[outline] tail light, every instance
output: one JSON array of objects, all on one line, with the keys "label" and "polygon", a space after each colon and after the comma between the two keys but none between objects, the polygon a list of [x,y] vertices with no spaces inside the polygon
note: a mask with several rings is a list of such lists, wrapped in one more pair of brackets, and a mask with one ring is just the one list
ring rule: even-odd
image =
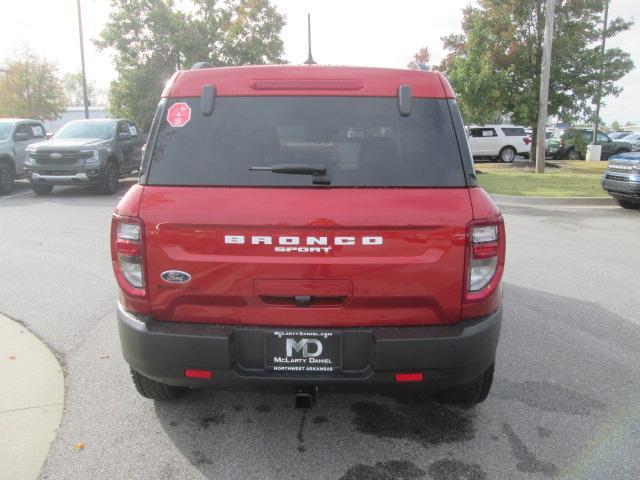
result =
[{"label": "tail light", "polygon": [[504,267],[505,253],[505,233],[503,219],[502,217],[492,220],[477,221],[469,224],[467,232],[468,243],[467,247],[465,293],[465,305],[463,309],[463,317],[472,317],[490,313],[499,303],[500,297],[496,298],[499,288]]},{"label": "tail light", "polygon": [[562,139],[559,140],[559,145],[560,147],[564,147],[565,143],[566,142]]},{"label": "tail light", "polygon": [[523,140],[525,144],[525,145],[529,145],[531,142],[531,138],[527,136],[528,137],[524,137]]},{"label": "tail light", "polygon": [[114,217],[112,223],[112,263],[118,283],[125,294],[135,297],[146,297],[145,280],[145,263],[144,258],[143,225],[140,220],[128,217]]}]

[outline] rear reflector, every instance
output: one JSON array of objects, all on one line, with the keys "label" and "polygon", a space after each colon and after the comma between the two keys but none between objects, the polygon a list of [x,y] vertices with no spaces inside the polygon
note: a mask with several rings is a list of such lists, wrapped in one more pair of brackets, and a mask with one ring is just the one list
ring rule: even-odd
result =
[{"label": "rear reflector", "polygon": [[395,381],[399,383],[406,382],[420,382],[424,380],[424,376],[422,372],[417,372],[413,373],[399,373],[395,374]]},{"label": "rear reflector", "polygon": [[206,370],[190,369],[186,369],[184,372],[185,377],[189,378],[206,379],[211,379],[213,375],[212,371]]}]

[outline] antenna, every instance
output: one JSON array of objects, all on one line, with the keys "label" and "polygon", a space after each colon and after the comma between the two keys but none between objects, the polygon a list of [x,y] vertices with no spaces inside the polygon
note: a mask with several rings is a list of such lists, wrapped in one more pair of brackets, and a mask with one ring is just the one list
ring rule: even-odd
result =
[{"label": "antenna", "polygon": [[304,64],[308,65],[312,65],[316,64],[312,56],[311,39],[311,25],[310,14],[308,14],[308,57]]}]

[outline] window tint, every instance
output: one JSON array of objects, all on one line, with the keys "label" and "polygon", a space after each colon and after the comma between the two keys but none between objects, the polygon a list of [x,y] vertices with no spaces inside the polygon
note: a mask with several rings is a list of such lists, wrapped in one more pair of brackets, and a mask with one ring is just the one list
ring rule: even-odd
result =
[{"label": "window tint", "polygon": [[64,139],[84,138],[91,139],[112,139],[115,126],[115,122],[108,120],[106,121],[77,121],[66,124],[55,136],[55,138]]},{"label": "window tint", "polygon": [[523,137],[527,135],[524,128],[510,127],[503,127],[502,130],[505,136],[519,136]]},{"label": "window tint", "polygon": [[497,135],[495,129],[491,128],[472,128],[471,127],[470,132],[471,137],[478,138],[492,137],[496,137]]},{"label": "window tint", "polygon": [[21,124],[19,124],[16,128],[14,133],[14,137],[17,134],[26,134],[29,138],[33,138],[33,134],[29,125],[25,123]]},{"label": "window tint", "polygon": [[0,140],[2,140],[8,137],[11,131],[12,125],[11,123],[4,122],[0,122]]},{"label": "window tint", "polygon": [[598,132],[597,135],[597,142],[601,142],[605,143],[609,141],[609,139],[605,134]]},{"label": "window tint", "polygon": [[251,171],[250,167],[270,167],[274,165],[299,165],[326,168],[331,186],[465,186],[461,157],[446,99],[413,99],[411,115],[404,117],[399,114],[396,98],[338,97],[218,97],[211,117],[200,115],[200,99],[185,99],[191,110],[190,120],[178,129],[166,123],[166,112],[159,129],[147,176],[147,183],[153,185],[272,186],[312,186],[313,177],[309,175],[273,173],[269,171]]}]

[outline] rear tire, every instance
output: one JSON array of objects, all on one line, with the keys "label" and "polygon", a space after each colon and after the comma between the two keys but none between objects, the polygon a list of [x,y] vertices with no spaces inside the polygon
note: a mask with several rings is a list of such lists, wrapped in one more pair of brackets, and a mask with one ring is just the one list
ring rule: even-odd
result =
[{"label": "rear tire", "polygon": [[147,377],[132,369],[131,370],[131,376],[136,389],[140,395],[146,398],[161,401],[168,401],[180,398],[187,392],[188,388],[171,386],[158,382]]},{"label": "rear tire", "polygon": [[566,154],[566,159],[571,160],[581,160],[580,155],[580,153],[574,148],[569,149]]},{"label": "rear tire", "polygon": [[44,196],[48,195],[52,192],[53,188],[53,185],[41,184],[37,184],[31,183],[31,187],[34,193],[39,196]]},{"label": "rear tire", "polygon": [[459,405],[465,405],[469,406],[481,403],[486,399],[490,391],[492,385],[494,373],[494,363],[486,371],[476,378],[467,383],[441,391],[436,394],[436,398],[440,403]]},{"label": "rear tire", "polygon": [[99,185],[99,191],[103,194],[108,195],[112,195],[116,193],[118,188],[119,176],[118,168],[113,162],[109,162],[105,168]]},{"label": "rear tire", "polygon": [[10,165],[4,163],[0,163],[0,195],[5,195],[11,192],[13,186],[14,178],[14,174],[13,170]]},{"label": "rear tire", "polygon": [[638,209],[640,208],[640,204],[618,199],[617,202],[622,208],[629,209]]},{"label": "rear tire", "polygon": [[516,154],[517,154],[516,150],[512,147],[508,146],[504,147],[503,147],[499,154],[499,160],[504,163],[512,163],[515,159]]}]

